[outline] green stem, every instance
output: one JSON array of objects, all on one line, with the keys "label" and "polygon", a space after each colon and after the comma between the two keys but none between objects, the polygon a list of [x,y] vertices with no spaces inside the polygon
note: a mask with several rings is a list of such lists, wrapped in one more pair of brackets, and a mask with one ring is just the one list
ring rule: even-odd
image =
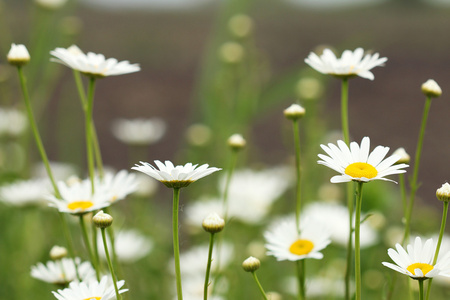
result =
[{"label": "green stem", "polygon": [[401,197],[403,206],[403,215],[406,216],[407,210],[408,205],[407,204],[406,187],[404,178],[404,174],[399,174],[399,184],[401,193]]},{"label": "green stem", "polygon": [[78,92],[80,99],[81,104],[84,111],[88,110],[87,109],[87,101],[85,92],[80,72],[76,70],[73,70],[73,73]]},{"label": "green stem", "polygon": [[306,299],[305,279],[305,260],[299,260],[296,262],[297,268],[297,274],[299,289],[298,298],[299,300],[303,300]]},{"label": "green stem", "polygon": [[296,219],[297,231],[300,232],[300,223],[301,201],[301,165],[300,146],[299,125],[298,120],[293,120],[293,129],[295,148],[295,166],[297,178],[296,187]]},{"label": "green stem", "polygon": [[232,151],[230,163],[226,178],[223,194],[223,203],[224,215],[224,219],[227,223],[228,213],[228,196],[229,188],[231,181],[232,175],[236,166],[238,154],[239,150],[235,150],[233,149]]},{"label": "green stem", "polygon": [[119,293],[119,291],[117,285],[117,278],[114,272],[113,266],[111,261],[107,245],[105,230],[105,228],[101,228],[101,231],[102,237],[105,253],[107,260],[109,269],[113,280],[116,297],[117,300],[121,300],[121,296]]},{"label": "green stem", "polygon": [[208,294],[209,281],[211,266],[212,260],[212,256],[214,241],[214,233],[211,233],[210,238],[209,248],[207,265],[206,272],[204,287],[204,300],[207,300]]},{"label": "green stem", "polygon": [[348,111],[348,78],[343,78],[342,80],[341,95],[341,114],[342,132],[344,139],[344,141],[348,146],[350,141],[349,138],[349,132]]},{"label": "green stem", "polygon": [[174,249],[175,269],[176,278],[177,296],[177,300],[183,300],[182,293],[181,277],[180,262],[179,239],[178,234],[178,216],[179,204],[180,188],[173,188],[173,245]]},{"label": "green stem", "polygon": [[418,188],[417,184],[419,167],[422,148],[426,125],[429,111],[431,104],[431,100],[432,98],[428,96],[425,105],[423,113],[420,131],[417,145],[416,149],[415,158],[414,164],[413,177],[410,183],[410,188],[411,188],[408,208],[406,218],[405,230],[402,244],[405,244],[409,238],[410,230],[410,225],[412,213],[415,197],[416,192]]},{"label": "green stem", "polygon": [[[443,204],[444,205],[440,231],[438,240],[434,256],[433,263],[432,265],[435,266],[437,261],[442,241],[444,232],[445,231],[447,215],[448,211],[449,203],[448,201],[444,201]],[[433,278],[430,278],[429,282],[428,283],[426,297],[427,300],[429,299],[430,292]]]},{"label": "green stem", "polygon": [[103,160],[102,159],[100,147],[96,130],[94,123],[93,121],[91,124],[91,135],[94,154],[99,176],[101,178],[105,177],[104,176]]},{"label": "green stem", "polygon": [[419,286],[419,300],[424,300],[424,294],[423,281],[425,280],[418,280]]},{"label": "green stem", "polygon": [[265,300],[268,300],[268,298],[257,277],[255,272],[253,272],[255,271],[251,272],[256,283],[262,295]]},{"label": "green stem", "polygon": [[98,281],[100,280],[100,274],[97,262],[91,248],[87,231],[83,216],[84,215],[80,215],[79,218],[81,229],[82,229],[82,233],[86,248],[87,248],[89,256],[93,266],[94,266],[96,272],[96,276]]},{"label": "green stem", "polygon": [[87,156],[89,175],[91,182],[91,189],[93,195],[95,191],[94,182],[94,155],[92,147],[93,146],[92,141],[92,133],[93,111],[93,102],[95,86],[95,78],[91,77],[89,83],[88,97],[87,102],[85,114],[85,132],[86,138]]},{"label": "green stem", "polygon": [[55,194],[56,198],[62,198],[58,188],[52,172],[50,166],[48,158],[41,139],[33,113],[26,84],[26,80],[23,73],[21,66],[17,66],[19,76],[21,88],[23,93],[23,96],[27,111],[28,117],[30,124],[40,155],[52,184]]},{"label": "green stem", "polygon": [[355,279],[356,291],[355,300],[361,300],[361,273],[360,260],[361,262],[360,255],[360,230],[361,212],[362,196],[362,192],[363,182],[358,182],[357,189],[356,213],[355,216]]}]

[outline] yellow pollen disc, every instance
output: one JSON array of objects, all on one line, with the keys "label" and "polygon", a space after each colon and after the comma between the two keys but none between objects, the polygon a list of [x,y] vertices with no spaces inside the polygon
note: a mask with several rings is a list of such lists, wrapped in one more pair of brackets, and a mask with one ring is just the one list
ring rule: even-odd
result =
[{"label": "yellow pollen disc", "polygon": [[93,202],[89,201],[76,201],[71,203],[67,205],[67,207],[72,210],[76,210],[78,209],[85,210],[93,206],[94,205]]},{"label": "yellow pollen disc", "polygon": [[292,254],[299,255],[304,255],[310,253],[314,247],[314,244],[311,242],[312,241],[299,239],[300,240],[295,241],[289,248],[289,250]]},{"label": "yellow pollen disc", "polygon": [[376,177],[378,173],[378,172],[375,167],[369,164],[360,162],[356,162],[351,164],[347,166],[344,173],[354,178],[362,178],[362,177],[370,179]]},{"label": "yellow pollen disc", "polygon": [[101,297],[89,297],[91,298],[82,299],[85,300],[101,300]]},{"label": "yellow pollen disc", "polygon": [[419,269],[422,271],[423,275],[425,275],[434,268],[433,266],[425,263],[415,263],[407,267],[407,270],[413,274],[413,275],[417,275],[414,271],[415,269]]}]

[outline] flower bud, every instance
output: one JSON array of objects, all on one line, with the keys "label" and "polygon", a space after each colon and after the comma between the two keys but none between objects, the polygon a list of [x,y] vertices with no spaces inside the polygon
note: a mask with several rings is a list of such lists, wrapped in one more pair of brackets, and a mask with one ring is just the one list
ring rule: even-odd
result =
[{"label": "flower bud", "polygon": [[397,164],[406,163],[404,164],[409,164],[410,162],[410,156],[405,150],[403,147],[401,147],[394,151],[393,155],[397,155],[401,157],[396,163]]},{"label": "flower bud", "polygon": [[448,183],[444,183],[441,188],[437,189],[436,194],[438,200],[446,202],[450,201],[450,184]]},{"label": "flower bud", "polygon": [[242,264],[244,271],[249,272],[253,272],[259,269],[260,265],[260,260],[252,256],[251,256],[245,260],[244,261]]},{"label": "flower bud", "polygon": [[437,83],[437,82],[431,79],[430,79],[423,83],[421,87],[422,91],[426,96],[433,97],[437,97],[441,96],[442,92],[441,88],[440,87]]},{"label": "flower bud", "polygon": [[30,56],[27,49],[23,44],[19,44],[17,45],[13,43],[10,50],[7,55],[7,59],[10,64],[16,66],[22,66],[26,64],[30,61]]},{"label": "flower bud", "polygon": [[283,111],[286,118],[292,120],[296,120],[304,116],[305,114],[305,109],[301,106],[297,104],[293,104]]},{"label": "flower bud", "polygon": [[210,233],[217,233],[223,230],[223,229],[225,225],[225,221],[216,213],[211,213],[204,219],[202,223],[202,228],[203,226],[204,230]]},{"label": "flower bud", "polygon": [[59,246],[55,245],[55,247],[54,245],[50,251],[50,258],[53,260],[59,260],[67,256],[68,253],[66,248]]},{"label": "flower bud", "polygon": [[94,225],[99,228],[106,228],[112,225],[113,219],[109,214],[103,213],[102,209],[101,211],[98,212],[93,218]]},{"label": "flower bud", "polygon": [[229,146],[234,150],[239,150],[245,147],[246,145],[246,140],[239,134],[233,134],[233,135],[229,137],[228,141],[227,141]]}]

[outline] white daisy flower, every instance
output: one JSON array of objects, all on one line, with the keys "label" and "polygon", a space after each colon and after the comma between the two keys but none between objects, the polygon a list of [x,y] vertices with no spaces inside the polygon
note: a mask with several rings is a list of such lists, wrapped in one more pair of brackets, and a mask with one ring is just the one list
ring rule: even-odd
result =
[{"label": "white daisy flower", "polygon": [[384,65],[387,60],[385,57],[379,58],[378,52],[372,55],[368,54],[364,55],[364,51],[361,47],[353,51],[345,50],[340,58],[337,58],[333,52],[329,49],[325,49],[320,57],[316,54],[312,52],[309,55],[305,60],[306,63],[319,72],[325,74],[329,74],[338,77],[350,77],[357,76],[368,79],[373,80],[374,76],[370,70],[375,67]]},{"label": "white daisy flower", "polygon": [[403,274],[407,275],[414,279],[426,279],[438,276],[443,276],[450,277],[450,253],[448,252],[443,256],[439,257],[435,265],[433,265],[434,254],[437,246],[434,244],[432,239],[428,239],[423,245],[420,237],[416,237],[413,245],[409,244],[408,243],[406,251],[399,243],[395,244],[396,250],[392,248],[388,249],[388,254],[395,263],[382,262],[383,265]]},{"label": "white daisy flower", "polygon": [[17,109],[11,108],[0,108],[0,135],[18,136],[23,133],[28,126],[28,120],[26,115],[21,111]]},{"label": "white daisy flower", "polygon": [[75,214],[84,214],[107,207],[111,204],[112,194],[100,186],[96,188],[94,194],[92,194],[90,179],[86,179],[81,181],[76,181],[70,185],[67,184],[61,181],[57,183],[62,199],[59,199],[53,195],[48,196],[48,200],[50,201],[49,206],[56,207],[61,212]]},{"label": "white daisy flower", "polygon": [[96,182],[95,185],[96,188],[102,190],[107,191],[110,196],[110,202],[114,202],[125,199],[127,195],[128,195],[136,191],[138,187],[138,183],[136,179],[136,174],[132,173],[128,173],[126,170],[122,170],[115,174],[111,172],[106,173],[102,179],[95,177]]},{"label": "white daisy flower", "polygon": [[49,261],[45,264],[41,263],[31,267],[31,276],[42,281],[54,284],[62,285],[66,285],[73,281],[78,281],[77,271],[75,265],[76,262],[79,276],[82,281],[88,281],[95,278],[96,274],[90,262],[86,261],[81,263],[81,258],[75,258],[75,263],[72,258],[62,258],[61,260],[55,261]]},{"label": "white daisy flower", "polygon": [[0,201],[4,202],[10,205],[19,206],[33,205],[37,204],[38,205],[46,203],[46,197],[52,190],[50,181],[47,179],[32,179],[28,180],[22,180],[11,183],[0,187]]},{"label": "white daisy flower", "polygon": [[140,68],[138,64],[130,64],[129,61],[123,61],[119,62],[116,58],[110,58],[106,59],[104,55],[91,52],[84,54],[77,46],[76,48],[80,51],[73,51],[74,47],[70,48],[57,48],[49,53],[56,58],[50,59],[53,61],[64,65],[80,72],[88,76],[99,78],[109,76],[126,74],[140,71]]},{"label": "white daisy flower", "polygon": [[[86,282],[71,282],[68,288],[63,290],[59,289],[57,292],[51,291],[58,300],[107,300],[116,299],[114,287],[112,283],[109,283],[108,276],[103,276],[100,282],[93,280]],[[124,280],[122,280],[117,282],[117,286],[119,290],[119,295],[129,290],[127,289],[119,289],[125,284]]]},{"label": "white daisy flower", "polygon": [[349,147],[341,140],[337,141],[338,146],[330,143],[326,146],[321,144],[322,149],[330,156],[321,154],[317,155],[323,160],[319,160],[318,163],[326,166],[342,174],[331,178],[331,183],[337,183],[354,181],[367,182],[374,180],[380,180],[393,181],[384,177],[390,175],[404,173],[407,171],[401,169],[409,166],[406,164],[395,164],[401,157],[398,155],[393,155],[385,159],[390,147],[377,146],[370,154],[370,141],[369,137],[364,137],[361,142],[361,147],[356,142],[352,142]]},{"label": "white daisy flower", "polygon": [[[119,261],[127,263],[131,263],[136,261],[146,256],[152,250],[153,246],[153,241],[136,230],[124,230],[122,229],[115,235],[114,240],[115,250],[117,257]],[[106,260],[106,256],[104,250],[103,241],[101,235],[98,235],[97,240],[98,247],[100,256]],[[106,237],[108,245],[108,249],[112,249],[110,240],[108,235]]]},{"label": "white daisy flower", "polygon": [[142,172],[148,175],[161,182],[170,188],[180,188],[185,187],[195,181],[211,174],[222,169],[213,167],[209,168],[209,164],[204,164],[197,168],[198,165],[192,165],[192,163],[188,163],[183,166],[181,165],[174,166],[172,162],[168,161],[164,164],[158,160],[155,160],[155,163],[159,169],[159,170],[150,164],[146,162],[139,162],[143,165],[136,164],[132,169]]},{"label": "white daisy flower", "polygon": [[329,238],[330,236],[329,230],[323,224],[311,219],[302,218],[300,226],[300,233],[298,232],[295,219],[292,217],[288,217],[276,222],[271,227],[265,234],[267,254],[275,256],[278,261],[285,260],[295,261],[308,258],[319,259],[323,259],[323,254],[318,252],[322,250],[331,242]]},{"label": "white daisy flower", "polygon": [[160,140],[163,136],[166,130],[166,126],[165,122],[161,119],[157,118],[151,119],[119,119],[114,121],[112,125],[112,132],[117,139],[122,142],[126,144],[133,145],[147,145],[155,143]]}]

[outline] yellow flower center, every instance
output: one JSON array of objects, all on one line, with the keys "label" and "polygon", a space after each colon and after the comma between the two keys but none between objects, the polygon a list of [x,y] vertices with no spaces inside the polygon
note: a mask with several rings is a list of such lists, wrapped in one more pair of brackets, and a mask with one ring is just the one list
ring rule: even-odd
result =
[{"label": "yellow flower center", "polygon": [[66,206],[71,210],[76,210],[78,209],[85,210],[93,206],[94,205],[93,202],[89,201],[75,201],[71,203]]},{"label": "yellow flower center", "polygon": [[89,297],[91,298],[82,299],[85,300],[101,300],[101,297]]},{"label": "yellow flower center", "polygon": [[300,240],[296,240],[289,248],[289,250],[292,254],[299,255],[304,255],[310,253],[314,247],[314,245],[311,241],[307,240],[299,239]]},{"label": "yellow flower center", "polygon": [[347,166],[344,173],[354,178],[362,178],[362,177],[370,179],[376,177],[378,173],[378,172],[375,167],[369,164],[361,162],[357,162],[351,164]]},{"label": "yellow flower center", "polygon": [[425,263],[415,263],[407,267],[407,270],[413,274],[414,275],[418,275],[413,272],[417,269],[420,269],[422,272],[424,276],[430,271],[434,268],[433,266]]}]

